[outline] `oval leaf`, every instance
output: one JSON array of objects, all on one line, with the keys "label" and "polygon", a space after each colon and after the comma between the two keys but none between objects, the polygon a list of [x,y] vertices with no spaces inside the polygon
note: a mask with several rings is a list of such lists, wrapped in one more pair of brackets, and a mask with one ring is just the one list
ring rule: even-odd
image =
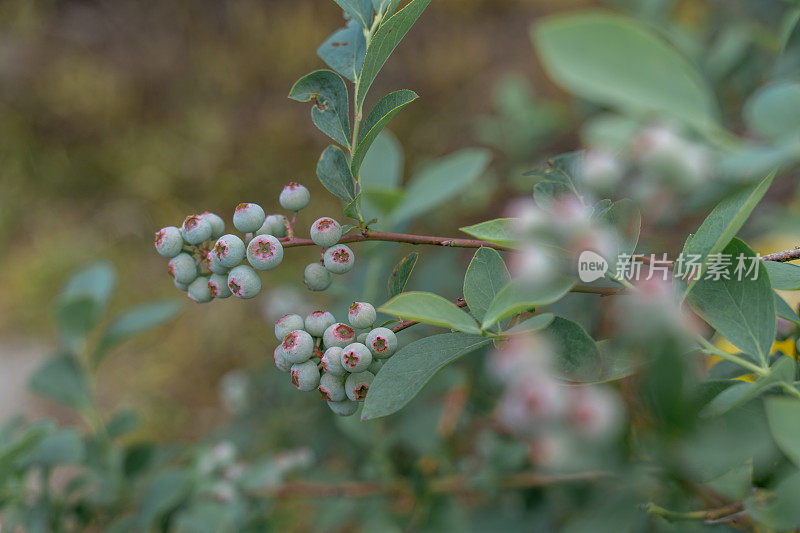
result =
[{"label": "oval leaf", "polygon": [[406,319],[413,320],[424,323],[470,333],[478,333],[479,329],[476,322],[466,312],[442,297],[431,293],[423,292],[408,292],[400,294],[381,306],[379,310],[384,313]]},{"label": "oval leaf", "polygon": [[473,225],[460,228],[461,231],[475,238],[494,244],[507,247],[514,247],[517,241],[512,230],[513,225],[517,219],[511,218],[502,218],[488,221]]},{"label": "oval leaf", "polygon": [[772,288],[778,290],[796,290],[800,289],[800,267],[796,265],[785,263],[781,263],[773,261],[763,261],[771,282]]},{"label": "oval leaf", "polygon": [[319,57],[325,61],[328,66],[352,82],[356,80],[358,74],[361,70],[366,50],[366,41],[363,30],[356,21],[350,20],[347,26],[336,31],[318,48],[317,53]]},{"label": "oval leaf", "polygon": [[465,276],[463,288],[464,297],[472,314],[478,321],[482,321],[485,314],[498,292],[510,282],[510,275],[504,262],[497,251],[491,248],[481,247],[475,253],[470,263]]},{"label": "oval leaf", "polygon": [[361,165],[369,150],[370,146],[392,117],[407,105],[417,99],[418,95],[412,91],[404,89],[388,94],[377,103],[365,120],[358,141],[358,145],[353,156],[351,167],[352,174],[358,176]]},{"label": "oval leaf", "polygon": [[387,290],[389,298],[393,298],[404,291],[410,277],[417,262],[419,256],[419,252],[411,252],[400,261],[394,268],[387,282]]},{"label": "oval leaf", "polygon": [[350,142],[350,131],[348,93],[343,79],[337,74],[329,70],[320,70],[311,73],[298,80],[290,91],[289,98],[301,102],[313,102],[311,113],[313,123],[324,133],[340,144],[347,146]]},{"label": "oval leaf", "polygon": [[353,178],[348,164],[346,155],[339,147],[333,146],[329,146],[322,154],[318,162],[316,172],[320,181],[326,189],[344,201],[348,204],[352,203],[355,198],[355,192]]},{"label": "oval leaf", "polygon": [[536,307],[553,303],[561,299],[575,284],[574,280],[565,279],[543,286],[535,286],[523,285],[515,281],[511,282],[498,293],[489,306],[483,319],[482,330],[489,328],[500,320],[518,314]]}]

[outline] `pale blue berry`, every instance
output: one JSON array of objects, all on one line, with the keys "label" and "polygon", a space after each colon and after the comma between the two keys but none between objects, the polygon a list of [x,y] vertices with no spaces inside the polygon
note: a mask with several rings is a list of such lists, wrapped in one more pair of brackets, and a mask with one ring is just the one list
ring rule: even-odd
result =
[{"label": "pale blue berry", "polygon": [[346,371],[353,373],[365,371],[368,369],[373,360],[372,354],[367,346],[356,342],[348,345],[344,348],[341,357],[341,362]]},{"label": "pale blue berry", "polygon": [[248,265],[241,265],[232,269],[228,275],[228,286],[233,294],[242,299],[251,299],[258,295],[261,289],[261,279],[255,270]]},{"label": "pale blue berry", "polygon": [[310,231],[310,236],[312,241],[319,246],[326,248],[333,246],[338,243],[342,236],[342,229],[339,223],[335,220],[329,217],[321,217],[312,224]]},{"label": "pale blue berry", "polygon": [[198,275],[198,270],[197,265],[193,257],[186,253],[181,253],[170,260],[168,264],[168,274],[176,281],[183,284],[188,285],[194,281]]},{"label": "pale blue berry", "polygon": [[244,237],[243,242],[244,240],[245,245],[249,245],[255,235],[255,233],[249,232],[245,234]]},{"label": "pale blue berry", "polygon": [[316,362],[312,361],[306,361],[302,363],[293,364],[290,369],[291,381],[300,391],[311,391],[317,388],[320,382],[320,374]]},{"label": "pale blue berry", "polygon": [[235,267],[241,263],[245,255],[245,243],[237,236],[230,233],[219,238],[216,242],[212,251],[216,256],[222,266],[229,268]]},{"label": "pale blue berry", "polygon": [[304,322],[305,326],[304,329],[314,337],[321,338],[328,327],[336,323],[334,316],[329,311],[314,311],[307,316]]},{"label": "pale blue berry", "polygon": [[289,333],[296,330],[300,330],[304,328],[304,322],[301,316],[296,314],[288,314],[283,316],[276,321],[274,330],[276,338],[282,341]]},{"label": "pale blue berry", "polygon": [[384,327],[380,327],[372,330],[368,333],[366,345],[375,357],[381,359],[385,359],[390,357],[396,352],[398,345],[397,337],[393,331]]},{"label": "pale blue berry", "polygon": [[178,280],[173,280],[173,283],[175,287],[179,290],[183,292],[187,292],[188,290],[189,285],[176,281]]},{"label": "pale blue berry", "polygon": [[307,188],[295,182],[291,182],[282,189],[279,198],[279,204],[285,209],[296,212],[306,207],[310,201],[310,194]]},{"label": "pale blue berry", "polygon": [[301,363],[310,359],[313,353],[315,345],[313,338],[305,330],[294,330],[286,335],[283,340],[281,346],[287,360],[294,364]]},{"label": "pale blue berry", "polygon": [[233,294],[228,286],[228,276],[214,273],[208,279],[208,290],[213,297],[223,299],[230,297]]},{"label": "pale blue berry", "polygon": [[368,332],[361,332],[357,337],[357,342],[361,343],[366,345]]},{"label": "pale blue berry", "polygon": [[182,252],[184,241],[181,231],[177,227],[171,226],[167,226],[156,232],[154,242],[157,252],[162,256],[170,258],[174,257]]},{"label": "pale blue berry", "polygon": [[331,274],[324,266],[317,262],[307,265],[304,271],[304,281],[308,289],[314,291],[324,291],[332,284],[332,278]]},{"label": "pale blue berry", "polygon": [[385,360],[374,358],[367,370],[373,374],[377,375],[377,374],[384,364]]},{"label": "pale blue berry", "polygon": [[339,402],[327,402],[328,406],[334,414],[341,416],[349,416],[354,415],[358,408],[358,403],[353,401],[347,400]]},{"label": "pale blue berry", "polygon": [[200,215],[200,216],[210,224],[212,229],[211,238],[215,240],[222,236],[225,232],[225,223],[223,219],[216,214],[207,211]]},{"label": "pale blue berry", "polygon": [[185,219],[181,228],[181,232],[184,240],[188,243],[194,245],[201,243],[210,239],[212,234],[212,225],[200,215],[191,215]]},{"label": "pale blue berry", "polygon": [[222,264],[220,260],[217,256],[213,248],[208,251],[206,257],[208,268],[213,274],[217,274],[222,275],[226,277],[230,269]]},{"label": "pale blue berry", "polygon": [[190,299],[197,303],[207,303],[212,301],[213,297],[209,289],[209,278],[206,276],[198,276],[188,287],[187,294]]},{"label": "pale blue berry", "polygon": [[288,372],[291,368],[291,364],[286,357],[281,345],[278,345],[275,349],[273,353],[274,361],[275,366],[282,372]]},{"label": "pale blue berry", "polygon": [[348,325],[341,323],[335,323],[327,328],[323,334],[323,344],[325,348],[329,348],[333,346],[337,346],[343,348],[353,342],[355,338],[355,331]]},{"label": "pale blue berry", "polygon": [[323,258],[324,265],[327,270],[334,274],[343,274],[349,271],[353,268],[355,258],[352,250],[346,245],[341,244],[328,248],[325,252]]},{"label": "pale blue berry", "polygon": [[348,375],[345,382],[345,389],[347,397],[352,401],[363,401],[366,397],[370,387],[374,379],[374,375],[370,371],[365,371]]},{"label": "pale blue berry", "polygon": [[233,217],[233,222],[236,229],[243,233],[256,232],[264,223],[266,216],[262,207],[257,204],[251,203],[240,203],[235,209]]},{"label": "pale blue berry", "polygon": [[350,324],[357,329],[365,329],[371,327],[374,323],[377,317],[375,308],[371,304],[364,302],[353,302],[348,311],[348,316]]},{"label": "pale blue berry", "polygon": [[249,263],[257,270],[270,270],[279,266],[283,259],[283,247],[276,237],[267,234],[255,236],[247,247],[247,258]]},{"label": "pale blue berry", "polygon": [[334,402],[346,400],[347,398],[345,391],[344,384],[345,379],[341,376],[337,376],[327,373],[325,373],[321,376],[318,388],[323,399],[329,401],[334,401]]},{"label": "pale blue berry", "polygon": [[280,238],[285,237],[287,233],[286,224],[286,219],[283,215],[277,214],[272,214],[267,216],[262,226],[256,233],[256,235],[268,234]]},{"label": "pale blue berry", "polygon": [[338,346],[334,346],[327,349],[322,356],[320,364],[323,371],[336,376],[343,376],[346,372],[341,363],[341,355],[344,349]]}]

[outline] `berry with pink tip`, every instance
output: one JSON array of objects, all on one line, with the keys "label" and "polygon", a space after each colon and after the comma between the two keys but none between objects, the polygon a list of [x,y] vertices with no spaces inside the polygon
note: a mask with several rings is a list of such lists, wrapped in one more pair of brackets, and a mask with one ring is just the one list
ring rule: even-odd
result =
[{"label": "berry with pink tip", "polygon": [[197,303],[207,303],[213,300],[213,297],[209,289],[209,278],[206,276],[199,276],[188,286],[187,295],[193,301]]},{"label": "berry with pink tip", "polygon": [[306,207],[310,201],[310,194],[307,188],[302,185],[295,182],[291,182],[282,189],[279,198],[279,204],[285,209],[296,212]]},{"label": "berry with pink tip", "polygon": [[329,407],[333,413],[339,416],[349,416],[354,415],[358,408],[358,403],[347,399],[339,402],[332,402],[328,401],[327,403]]},{"label": "berry with pink tip", "polygon": [[227,275],[213,273],[208,279],[208,288],[211,295],[215,298],[225,299],[229,297],[233,294],[228,286],[228,279]]},{"label": "berry with pink tip", "polygon": [[185,219],[181,228],[181,232],[184,240],[188,243],[194,245],[198,244],[210,239],[212,234],[212,225],[200,215],[191,215]]},{"label": "berry with pink tip", "polygon": [[322,356],[320,364],[323,371],[336,376],[343,376],[346,372],[341,363],[341,355],[344,349],[338,346],[334,346],[327,349]]},{"label": "berry with pink tip", "polygon": [[347,397],[344,386],[344,378],[340,376],[336,376],[328,373],[326,373],[321,376],[318,388],[323,399],[329,401],[342,401],[347,399]]},{"label": "berry with pink tip", "polygon": [[339,223],[335,220],[329,217],[323,217],[316,220],[312,225],[310,231],[310,236],[312,241],[319,246],[326,248],[336,245],[342,237],[342,229]]},{"label": "berry with pink tip", "polygon": [[314,311],[307,316],[304,323],[305,325],[304,329],[314,337],[321,338],[328,327],[336,323],[335,317],[328,311]]},{"label": "berry with pink tip", "polygon": [[331,274],[321,263],[316,262],[307,265],[304,271],[304,281],[308,289],[312,291],[324,291],[332,284],[332,278]]},{"label": "berry with pink tip", "polygon": [[276,321],[274,330],[276,338],[282,341],[290,332],[297,330],[302,330],[304,327],[304,322],[301,316],[296,314],[288,314],[283,316]]},{"label": "berry with pink tip", "polygon": [[353,302],[349,308],[348,313],[349,322],[355,329],[363,329],[371,327],[374,323],[377,317],[375,308],[371,304],[364,302]]},{"label": "berry with pink tip", "polygon": [[348,325],[341,323],[337,323],[328,327],[323,334],[323,345],[327,348],[335,346],[343,348],[353,342],[355,338],[355,331]]},{"label": "berry with pink tip", "polygon": [[206,211],[199,216],[207,221],[210,225],[212,229],[211,238],[215,240],[222,236],[225,232],[225,222],[221,217],[214,213],[208,212],[210,211]]},{"label": "berry with pink tip", "polygon": [[236,229],[243,233],[255,232],[261,228],[266,218],[263,208],[257,204],[253,203],[240,203],[235,209],[233,217],[233,222]]},{"label": "berry with pink tip", "polygon": [[228,275],[228,286],[233,294],[242,299],[251,299],[258,295],[261,289],[261,279],[255,270],[248,265],[241,265],[232,269]]},{"label": "berry with pink tip", "polygon": [[291,381],[300,391],[311,391],[317,388],[320,382],[320,374],[315,361],[307,361],[305,362],[292,365],[290,371]]},{"label": "berry with pink tip", "polygon": [[346,396],[352,401],[364,401],[371,385],[374,379],[374,375],[370,372],[367,371],[351,374],[346,378],[345,385]]},{"label": "berry with pink tip", "polygon": [[302,330],[294,330],[285,336],[281,344],[282,350],[288,361],[294,364],[304,362],[310,359],[313,353],[315,345],[312,337],[306,332]]},{"label": "berry with pink tip", "polygon": [[343,274],[349,271],[353,268],[355,258],[352,250],[346,245],[341,244],[328,248],[325,252],[323,258],[324,265],[327,270],[334,274]]},{"label": "berry with pink tip", "polygon": [[390,357],[397,351],[398,341],[396,335],[392,330],[384,327],[380,327],[372,330],[368,333],[366,344],[374,356],[379,359],[385,359]]},{"label": "berry with pink tip", "polygon": [[267,216],[261,228],[254,233],[257,235],[268,234],[280,238],[286,237],[287,233],[286,224],[286,218],[280,214],[272,214]]},{"label": "berry with pink tip", "polygon": [[168,263],[168,274],[176,281],[183,284],[188,285],[194,281],[198,275],[198,270],[197,265],[193,257],[186,253],[181,253],[171,259]]},{"label": "berry with pink tip", "polygon": [[245,243],[237,236],[230,233],[219,238],[213,247],[212,252],[217,258],[221,265],[228,268],[233,268],[240,264],[244,258],[245,254]]},{"label": "berry with pink tip", "polygon": [[208,268],[213,274],[217,274],[222,275],[226,277],[230,269],[222,264],[214,251],[213,247],[206,253],[206,259]]},{"label": "berry with pink tip", "polygon": [[274,269],[282,262],[284,252],[281,244],[276,237],[267,234],[255,236],[247,246],[247,258],[249,263],[255,268],[262,271]]},{"label": "berry with pink tip", "polygon": [[165,257],[171,258],[181,253],[184,244],[181,232],[177,227],[171,226],[167,226],[155,233],[154,244],[156,249],[159,254]]},{"label": "berry with pink tip", "polygon": [[291,369],[291,364],[286,357],[282,349],[282,345],[278,345],[273,352],[273,356],[275,365],[280,371],[287,372]]},{"label": "berry with pink tip", "polygon": [[360,343],[352,343],[344,348],[341,355],[341,364],[345,370],[352,373],[356,373],[367,370],[373,361],[373,356],[369,349],[364,345]]}]

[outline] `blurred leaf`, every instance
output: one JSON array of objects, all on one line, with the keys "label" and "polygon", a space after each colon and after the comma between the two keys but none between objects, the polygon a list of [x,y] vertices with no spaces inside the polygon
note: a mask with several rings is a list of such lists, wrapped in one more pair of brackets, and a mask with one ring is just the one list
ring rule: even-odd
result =
[{"label": "blurred leaf", "polygon": [[787,356],[783,356],[770,368],[768,373],[760,377],[754,382],[736,382],[711,400],[701,411],[701,417],[715,417],[726,413],[747,403],[767,391],[784,383],[789,384],[793,383],[796,367],[794,360]]},{"label": "blurred leaf", "polygon": [[81,365],[72,355],[62,354],[50,358],[40,366],[30,379],[28,388],[33,392],[59,403],[80,410],[85,408],[91,404],[91,394],[88,380]]},{"label": "blurred leaf", "polygon": [[102,335],[94,354],[94,363],[98,364],[112,347],[134,336],[164,324],[178,314],[183,306],[180,302],[172,300],[144,304],[124,312],[114,319]]},{"label": "blurred leaf", "polygon": [[606,259],[609,265],[609,272],[617,272],[619,259],[622,254],[630,255],[634,253],[639,239],[642,217],[639,209],[632,200],[625,198],[614,203],[607,209],[601,211],[595,218],[615,229],[620,238],[615,252],[610,253]]},{"label": "blurred leaf", "polygon": [[36,464],[51,467],[62,465],[79,463],[83,460],[85,452],[83,440],[80,433],[75,428],[70,428],[61,430],[46,436],[31,450],[30,454],[26,455],[23,460],[23,465],[31,465]]},{"label": "blurred leaf", "polygon": [[100,262],[81,270],[66,281],[55,304],[55,316],[60,338],[66,348],[75,353],[79,353],[82,349],[87,336],[102,318],[106,310],[114,288],[116,275],[114,270],[110,263]]},{"label": "blurred leaf", "polygon": [[394,268],[391,273],[387,282],[387,291],[389,298],[393,298],[404,291],[410,277],[417,262],[419,256],[419,252],[411,252],[402,259]]},{"label": "blurred leaf", "polygon": [[756,134],[766,138],[779,140],[783,137],[789,136],[800,131],[800,83],[785,82],[771,85],[762,88],[753,95],[746,103],[743,111],[743,115],[749,129]]},{"label": "blurred leaf", "polygon": [[24,428],[19,436],[14,435],[12,440],[7,436],[0,443],[0,480],[2,480],[14,470],[19,459],[23,457],[34,449],[49,435],[54,431],[55,424],[49,420],[34,423]]},{"label": "blurred leaf", "polygon": [[500,320],[541,306],[553,303],[559,300],[571,289],[575,282],[570,279],[563,279],[546,285],[536,286],[522,284],[513,280],[501,290],[497,294],[486,311],[481,328],[486,330]]},{"label": "blurred leaf", "polygon": [[372,109],[363,124],[351,165],[352,174],[358,177],[361,165],[375,139],[394,115],[410,103],[417,99],[418,95],[412,91],[404,89],[385,95]]},{"label": "blurred leaf", "polygon": [[550,16],[534,26],[532,36],[545,70],[558,84],[578,96],[588,100],[638,114],[656,113],[677,118],[702,128],[715,124],[718,112],[713,94],[702,77],[690,63],[654,31],[629,17],[600,11],[585,11],[572,14]]},{"label": "blurred leaf", "polygon": [[546,210],[559,200],[565,197],[574,195],[574,191],[566,184],[562,182],[551,180],[544,180],[535,184],[533,191],[534,200],[539,207]]},{"label": "blurred leaf", "polygon": [[743,242],[734,238],[723,251],[726,256],[732,258],[731,263],[725,270],[729,279],[703,279],[697,282],[694,289],[689,295],[687,301],[694,311],[730,342],[761,364],[766,364],[775,337],[776,327],[776,315],[774,295],[770,284],[768,275],[762,261],[758,261],[757,266],[759,270],[757,279],[752,279],[752,275],[743,275],[741,280],[737,279],[736,268],[737,262],[736,258],[741,254],[746,258],[755,257],[754,252]]},{"label": "blurred leaf", "polygon": [[383,22],[373,36],[368,46],[357,86],[356,99],[356,107],[360,109],[373,82],[391,54],[418,18],[429,4],[431,0],[412,0],[402,9]]},{"label": "blurred leaf", "polygon": [[800,466],[800,400],[794,398],[773,396],[765,399],[765,408],[771,433],[781,451],[797,466]]},{"label": "blurred leaf", "polygon": [[347,147],[350,143],[350,129],[348,95],[344,80],[337,74],[329,70],[318,70],[307,75],[296,82],[290,91],[289,98],[299,102],[314,102],[311,110],[312,122],[324,133],[339,144]]},{"label": "blurred leaf", "polygon": [[140,530],[149,530],[156,520],[178,505],[187,494],[190,486],[190,476],[188,472],[182,469],[174,468],[169,468],[161,471],[144,493],[137,520]]},{"label": "blurred leaf", "polygon": [[[373,208],[381,214],[391,213],[402,201],[405,196],[401,190],[386,190],[364,189],[363,195]],[[375,213],[375,216],[367,216],[367,219],[378,218],[378,213]]]},{"label": "blurred leaf", "polygon": [[[345,27],[335,31],[318,49],[316,54],[331,68],[352,82],[356,81],[357,74],[361,71],[366,51],[366,41],[362,27],[354,20],[350,20]],[[349,130],[347,136],[349,137]]]},{"label": "blurred leaf", "polygon": [[785,319],[800,325],[800,317],[794,309],[787,304],[785,300],[776,293],[775,296],[776,312],[777,316]]},{"label": "blurred leaf", "polygon": [[373,188],[377,190],[396,189],[401,186],[404,158],[402,147],[394,136],[389,130],[383,129],[374,140],[362,162],[360,172],[362,184],[365,189]]},{"label": "blurred leaf", "polygon": [[368,30],[371,26],[373,15],[372,10],[373,8],[371,0],[334,0],[351,18],[360,24],[363,28]]},{"label": "blurred leaf", "polygon": [[122,408],[118,410],[106,424],[106,431],[111,439],[118,438],[135,430],[140,426],[141,421],[137,413],[133,410],[129,408]]},{"label": "blurred leaf", "polygon": [[478,321],[482,321],[485,314],[498,292],[510,282],[511,278],[504,262],[497,251],[491,248],[481,247],[475,253],[468,267],[464,280],[463,291],[464,297],[472,314]]},{"label": "blurred leaf", "polygon": [[488,344],[490,340],[483,337],[461,333],[446,333],[428,337],[414,342],[402,348],[386,362],[372,384],[366,398],[361,420],[371,419],[386,416],[397,411],[406,405],[440,369],[462,356]]},{"label": "blurred leaf", "polygon": [[467,149],[438,159],[422,169],[412,177],[407,185],[404,199],[392,215],[395,222],[404,222],[415,218],[444,203],[449,202],[461,194],[469,184],[480,177],[490,163],[491,155],[486,149]]},{"label": "blurred leaf", "polygon": [[800,289],[800,266],[787,263],[782,263],[774,261],[763,261],[764,265],[768,273],[772,288],[778,290],[796,290]]},{"label": "blurred leaf", "polygon": [[600,353],[595,342],[587,333],[582,326],[570,320],[556,316],[545,331],[557,356],[555,362],[558,374],[566,379],[574,381],[597,381],[603,372],[600,366]]},{"label": "blurred leaf", "polygon": [[459,307],[440,296],[431,293],[411,291],[399,294],[381,306],[379,310],[384,313],[395,316],[441,327],[449,328],[469,333],[478,333],[479,329],[474,319]]},{"label": "blurred leaf", "polygon": [[512,218],[500,218],[460,228],[461,231],[477,239],[501,246],[510,247],[514,247],[517,242],[512,230],[512,227],[516,220]]},{"label": "blurred leaf", "polygon": [[761,524],[774,530],[787,531],[800,527],[800,508],[797,504],[797,496],[800,492],[800,472],[795,471],[780,481],[769,494],[765,494],[761,491],[750,495],[745,501],[745,510],[749,516]]},{"label": "blurred leaf", "polygon": [[529,333],[543,329],[550,325],[554,319],[554,315],[551,313],[541,313],[543,314],[538,314],[519,323],[503,332],[504,335],[514,335],[526,333]]},{"label": "blurred leaf", "polygon": [[228,503],[222,503],[210,501],[200,501],[194,503],[178,513],[175,520],[175,528],[178,533],[220,533],[237,531],[237,507]]},{"label": "blurred leaf", "polygon": [[153,464],[158,451],[157,445],[151,443],[146,442],[142,443],[135,443],[125,448],[122,463],[123,472],[127,478],[133,478],[144,474]]},{"label": "blurred leaf", "polygon": [[347,203],[353,202],[355,195],[354,182],[346,156],[342,150],[336,146],[329,146],[322,154],[319,160],[316,171],[320,181],[327,190]]}]

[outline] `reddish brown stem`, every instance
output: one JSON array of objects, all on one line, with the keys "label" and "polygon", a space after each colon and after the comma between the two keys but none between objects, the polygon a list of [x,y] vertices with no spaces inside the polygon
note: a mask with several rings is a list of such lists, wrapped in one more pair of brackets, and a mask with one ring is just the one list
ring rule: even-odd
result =
[{"label": "reddish brown stem", "polygon": [[796,247],[793,249],[772,253],[760,257],[762,260],[766,261],[785,262],[800,259],[800,247]]},{"label": "reddish brown stem", "polygon": [[[407,234],[378,232],[367,229],[360,233],[343,236],[339,243],[347,243],[367,241],[373,241],[394,242],[418,245],[418,244],[464,248],[473,248],[488,247],[503,251],[510,251],[510,248],[480,240]],[[310,246],[315,244],[309,239],[301,239],[288,237],[281,240],[283,247]]]}]

